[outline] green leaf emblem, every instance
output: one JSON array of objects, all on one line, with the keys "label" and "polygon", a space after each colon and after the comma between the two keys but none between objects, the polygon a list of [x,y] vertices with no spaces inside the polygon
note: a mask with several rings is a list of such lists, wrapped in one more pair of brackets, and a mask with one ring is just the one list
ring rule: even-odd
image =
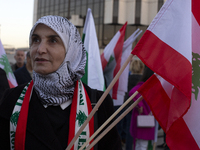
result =
[{"label": "green leaf emblem", "polygon": [[78,123],[79,127],[82,125],[87,118],[87,117],[84,112],[83,112],[79,110],[79,113],[76,114],[76,120],[78,120]]},{"label": "green leaf emblem", "polygon": [[192,93],[196,94],[195,95],[195,99],[197,100],[199,92],[200,84],[200,55],[196,53],[192,53]]},{"label": "green leaf emblem", "polygon": [[114,58],[111,54],[109,61],[108,60],[107,66],[109,66],[109,65],[114,59]]},{"label": "green leaf emblem", "polygon": [[10,119],[11,123],[13,123],[16,127],[18,119],[20,111],[19,113],[19,111],[15,111],[17,112],[13,113]]},{"label": "green leaf emblem", "polygon": [[14,78],[14,76],[8,60],[6,54],[2,54],[4,55],[1,55],[0,60],[0,64],[4,66],[4,68],[3,69],[5,70],[7,77],[10,72]]}]

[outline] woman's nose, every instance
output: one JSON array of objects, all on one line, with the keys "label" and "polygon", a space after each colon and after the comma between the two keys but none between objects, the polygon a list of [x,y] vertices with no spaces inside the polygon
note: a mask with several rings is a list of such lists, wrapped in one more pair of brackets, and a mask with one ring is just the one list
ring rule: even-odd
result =
[{"label": "woman's nose", "polygon": [[38,48],[37,52],[41,54],[44,53],[48,52],[47,51],[47,46],[45,42],[46,41],[41,41],[39,45],[38,44]]}]

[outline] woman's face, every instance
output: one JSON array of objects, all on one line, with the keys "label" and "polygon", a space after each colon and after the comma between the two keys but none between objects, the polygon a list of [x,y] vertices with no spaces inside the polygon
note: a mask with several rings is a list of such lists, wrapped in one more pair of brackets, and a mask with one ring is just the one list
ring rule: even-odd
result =
[{"label": "woman's face", "polygon": [[61,39],[55,31],[45,25],[41,24],[39,24],[35,29],[32,35],[32,41],[30,49],[30,54],[33,67],[33,70],[38,73],[44,75],[54,72],[58,69],[64,60],[66,51],[63,43]]}]

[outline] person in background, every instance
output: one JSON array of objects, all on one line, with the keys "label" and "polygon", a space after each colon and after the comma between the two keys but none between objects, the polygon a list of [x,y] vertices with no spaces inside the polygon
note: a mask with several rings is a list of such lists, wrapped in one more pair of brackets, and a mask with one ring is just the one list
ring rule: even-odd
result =
[{"label": "person in background", "polygon": [[10,88],[9,85],[7,78],[6,73],[1,67],[0,70],[0,99],[1,99],[5,90]]},{"label": "person in background", "polygon": [[[130,66],[130,72],[128,80],[128,91],[125,96],[124,103],[129,97],[129,95],[128,94],[131,89],[136,85],[142,76],[142,75],[144,68],[144,64],[141,60],[137,59],[135,59],[131,61]],[[125,125],[126,137],[126,150],[130,150],[134,149],[132,147],[133,142],[132,135],[131,137],[129,130],[130,132],[130,124],[132,112],[131,110],[123,119],[123,121],[126,126]],[[126,110],[132,103],[130,102],[124,109]]]},{"label": "person in background", "polygon": [[[44,16],[38,20],[32,28],[29,38],[30,52],[33,70],[33,80],[28,84],[23,84],[6,91],[1,103],[0,108],[0,149],[5,150],[17,148],[19,149],[36,150],[65,150],[73,137],[74,137],[75,132],[83,123],[87,117],[86,115],[91,107],[91,101],[96,99],[97,102],[102,95],[104,91],[96,91],[80,81],[85,72],[86,58],[86,52],[80,36],[75,26],[66,18],[58,16]],[[111,97],[108,95],[98,109],[97,124],[91,120],[87,127],[78,138],[77,142],[74,146],[74,149],[78,149],[89,137],[96,125],[99,127],[113,114],[114,110],[113,103]],[[97,143],[98,150],[121,150],[121,144],[119,135],[115,126]]]},{"label": "person in background", "polygon": [[19,68],[23,67],[25,62],[24,63],[25,59],[25,52],[24,51],[19,49],[20,50],[16,50],[14,57],[16,61],[16,63],[11,66],[13,72]]},{"label": "person in background", "polygon": [[24,64],[24,66],[18,69],[14,72],[14,74],[16,78],[18,85],[22,84],[27,83],[32,80],[32,72],[33,72],[31,60],[30,56],[30,52],[29,50],[26,54],[26,64]]},{"label": "person in background", "polygon": [[[143,100],[139,102],[137,106],[133,109],[131,118],[130,131],[131,136],[132,134],[133,139],[134,149],[137,150],[147,150],[148,144],[148,140],[154,140],[155,132],[155,127],[147,128],[145,128],[137,127],[137,117],[139,114],[144,115],[148,115],[152,112],[151,111],[148,105],[144,99]],[[133,87],[129,93],[129,97],[130,96],[137,91],[140,86],[152,75],[155,73],[146,66],[145,67],[144,72],[140,80],[135,87]],[[139,94],[137,94],[133,101],[136,101],[141,95]]]},{"label": "person in background", "polygon": [[160,145],[157,145],[157,148],[163,148],[165,150],[169,150],[169,148],[166,142],[166,134],[163,130],[164,134],[163,132],[164,135],[163,136],[164,143]]}]

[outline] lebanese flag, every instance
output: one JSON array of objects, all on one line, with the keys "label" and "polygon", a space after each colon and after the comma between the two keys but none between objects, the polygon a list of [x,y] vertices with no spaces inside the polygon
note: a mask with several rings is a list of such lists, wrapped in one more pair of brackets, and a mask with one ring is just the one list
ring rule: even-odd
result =
[{"label": "lebanese flag", "polygon": [[6,54],[2,44],[0,39],[0,68],[2,68],[6,73],[6,74],[10,88],[16,87],[18,85],[17,83],[14,75],[9,62]]},{"label": "lebanese flag", "polygon": [[191,99],[192,97],[191,105],[188,111],[183,117],[180,121],[181,122],[182,121],[184,125],[184,126],[187,130],[183,129],[188,132],[190,140],[187,141],[190,142],[191,142],[191,149],[198,150],[200,149],[200,134],[199,130],[200,126],[200,118],[199,113],[200,103],[199,86],[200,88],[199,77],[199,70],[200,50],[200,42],[199,44],[200,36],[200,11],[199,7],[200,5],[200,1],[198,0],[192,0],[192,15],[191,13],[192,21],[192,92]]},{"label": "lebanese flag", "polygon": [[[192,87],[192,83],[194,75],[194,66],[192,66],[192,51],[194,55],[194,49],[195,47],[198,54],[198,60],[196,57],[195,61],[199,61],[199,48],[200,50],[199,37],[200,33],[199,22],[200,11],[199,10],[200,2],[196,0],[167,0],[156,16],[141,39],[132,52],[133,55],[137,55],[147,66],[156,73],[148,79],[137,91],[142,95],[149,105],[154,115],[166,134],[166,140],[167,144],[171,150],[199,150],[200,142],[199,130],[200,124],[200,118],[198,114],[200,103],[198,99],[198,88],[196,88],[197,95],[197,99],[193,100],[194,96]],[[192,75],[192,68],[193,70],[193,78]],[[197,83],[194,81],[193,85]],[[199,82],[199,76],[197,81]],[[199,63],[198,65],[197,70],[199,67]],[[192,104],[191,101],[191,96],[192,98]],[[198,83],[197,87],[199,87]]]},{"label": "lebanese flag", "polygon": [[[127,21],[122,27],[115,35],[111,40],[107,46],[105,47],[104,51],[101,55],[101,61],[103,69],[104,76],[108,87],[112,80],[121,68],[122,64],[121,65],[123,47],[125,34],[127,23]],[[119,99],[118,96],[119,92],[118,94],[119,80],[121,79],[118,79],[110,92],[110,94],[112,98],[115,106],[117,105],[121,105],[121,102],[124,98],[119,102],[120,101],[115,101]]]},{"label": "lebanese flag", "polygon": [[104,78],[103,74],[99,48],[96,32],[94,21],[91,10],[89,7],[88,10],[85,23],[84,26],[82,40],[84,44],[86,51],[87,58],[85,70],[85,73],[81,80],[86,84],[92,88],[95,89],[103,91],[105,90],[105,85]]},{"label": "lebanese flag", "polygon": [[[114,106],[118,106],[123,104],[124,100],[125,93],[126,93],[128,89],[128,85],[129,67],[129,63],[124,70],[119,78],[119,82],[118,89],[115,89],[117,94],[117,99],[114,99]],[[132,50],[132,45],[133,43],[136,39],[142,32],[142,30],[138,29],[124,42],[123,46],[123,50],[122,53],[121,62],[120,66],[122,66],[128,58]],[[112,63],[111,61],[108,67],[107,65],[107,70],[114,70],[115,66],[115,64],[113,60]],[[108,77],[109,79],[109,84],[110,84],[114,77],[112,76],[111,71],[109,72],[107,73],[105,78]],[[110,79],[109,77],[109,73],[110,73]]]},{"label": "lebanese flag", "polygon": [[[69,128],[68,145],[69,145],[72,140],[79,130],[89,115],[91,113],[92,109],[91,103],[88,95],[81,81],[76,81],[76,85],[75,87],[74,94],[71,106],[69,124]],[[70,150],[78,150],[94,133],[94,118],[92,117],[91,119],[79,136],[78,138]],[[91,144],[93,141],[93,140],[89,143]],[[93,150],[93,148],[90,149]]]}]

